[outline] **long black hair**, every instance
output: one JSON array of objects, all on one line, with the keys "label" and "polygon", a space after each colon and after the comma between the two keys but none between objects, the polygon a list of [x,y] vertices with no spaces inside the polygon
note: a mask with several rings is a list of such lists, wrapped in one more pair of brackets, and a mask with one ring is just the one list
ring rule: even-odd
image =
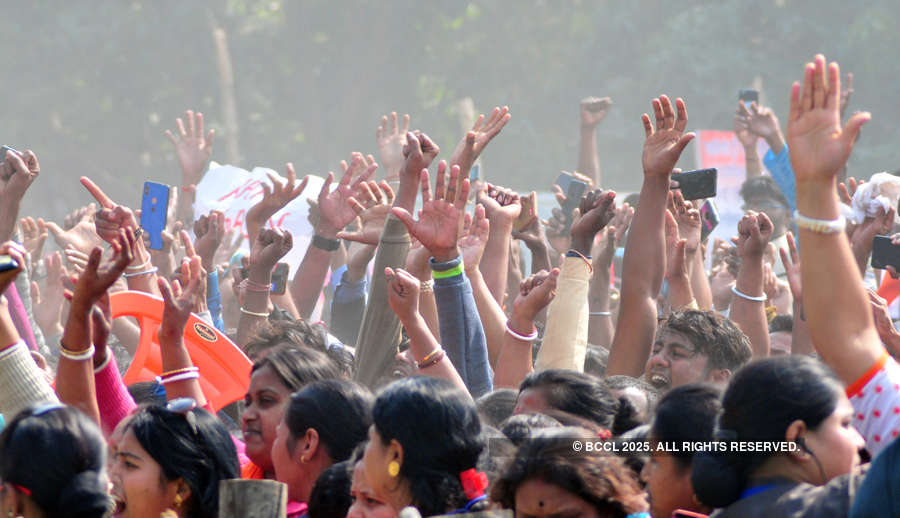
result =
[{"label": "long black hair", "polygon": [[[731,378],[722,400],[722,410],[714,436],[717,441],[763,441],[780,442],[785,440],[785,433],[789,425],[796,420],[802,420],[808,429],[814,430],[834,412],[843,389],[841,383],[829,368],[817,360],[799,356],[778,356],[755,361],[742,368]],[[726,507],[738,499],[742,490],[746,487],[749,476],[775,453],[769,452],[704,453],[695,457],[692,464],[691,480],[695,493],[704,504],[713,507]]]},{"label": "long black hair", "polygon": [[340,462],[348,459],[358,444],[366,439],[368,430],[372,422],[371,412],[374,398],[368,390],[353,382],[344,380],[325,380],[309,384],[292,396],[285,413],[284,420],[290,432],[288,444],[289,451],[293,451],[297,439],[302,437],[310,427],[318,432],[319,440],[333,462]]},{"label": "long black hair", "polygon": [[396,439],[403,446],[403,460],[399,475],[409,482],[413,505],[418,508],[423,516],[439,515],[461,508],[468,503],[459,477],[462,472],[475,468],[484,446],[481,425],[474,403],[466,393],[445,381],[429,377],[414,377],[396,381],[385,388],[376,399],[373,411],[374,425],[385,445]]},{"label": "long black hair", "polygon": [[102,434],[96,424],[76,409],[54,404],[29,408],[19,413],[6,427],[0,437],[0,478],[5,483],[12,484],[18,491],[25,492],[46,515],[63,518],[101,518],[112,508],[112,501],[108,495],[107,478],[105,474],[107,446]]},{"label": "long black hair", "polygon": [[142,447],[160,466],[166,480],[171,481],[181,478],[190,488],[191,496],[185,503],[188,516],[192,518],[215,518],[218,514],[220,480],[239,478],[239,466],[235,446],[227,431],[217,418],[202,408],[190,410],[194,418],[157,406],[148,406],[138,412],[130,422],[129,427]]},{"label": "long black hair", "polygon": [[[702,383],[693,383],[674,388],[665,394],[659,402],[650,430],[652,438],[660,443],[707,442],[712,441],[716,419],[721,409],[720,397],[722,391],[714,385]],[[685,470],[690,469],[694,455],[689,449],[679,449],[671,454],[678,466]]]}]

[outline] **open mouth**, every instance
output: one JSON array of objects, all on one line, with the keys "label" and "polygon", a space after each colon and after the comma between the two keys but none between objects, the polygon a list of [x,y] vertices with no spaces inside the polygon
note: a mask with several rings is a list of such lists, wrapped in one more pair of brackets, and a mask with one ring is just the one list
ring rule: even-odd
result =
[{"label": "open mouth", "polygon": [[658,373],[654,373],[649,375],[648,382],[657,388],[665,388],[669,386],[670,382],[667,377],[662,374]]},{"label": "open mouth", "polygon": [[115,506],[114,504],[113,516],[117,517],[121,516],[126,511],[127,505],[123,498],[113,494],[112,496]]}]

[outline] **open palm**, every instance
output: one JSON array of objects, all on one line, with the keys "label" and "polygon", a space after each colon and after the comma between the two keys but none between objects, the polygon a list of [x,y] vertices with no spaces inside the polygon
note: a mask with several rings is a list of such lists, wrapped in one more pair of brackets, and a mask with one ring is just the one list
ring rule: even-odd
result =
[{"label": "open palm", "polygon": [[791,161],[797,181],[831,180],[847,160],[861,126],[871,118],[869,113],[856,113],[842,130],[840,115],[841,84],[838,63],[831,63],[828,67],[826,83],[825,57],[817,55],[813,63],[807,63],[801,97],[801,86],[795,83],[791,92],[790,115],[787,132],[787,140],[791,153]]},{"label": "open palm", "polygon": [[643,147],[642,162],[645,175],[649,176],[668,175],[673,169],[685,147],[694,137],[693,133],[684,133],[688,119],[685,103],[680,98],[676,100],[677,116],[668,97],[664,95],[652,101],[656,122],[655,130],[647,114],[642,114],[642,121],[644,126],[646,139]]}]

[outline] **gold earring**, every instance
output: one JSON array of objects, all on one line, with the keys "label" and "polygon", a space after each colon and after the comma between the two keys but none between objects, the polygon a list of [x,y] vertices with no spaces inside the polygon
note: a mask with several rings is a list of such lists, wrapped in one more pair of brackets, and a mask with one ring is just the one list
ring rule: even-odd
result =
[{"label": "gold earring", "polygon": [[388,474],[392,477],[396,477],[399,475],[400,469],[400,464],[396,461],[391,461],[388,466]]},{"label": "gold earring", "polygon": [[179,494],[176,494],[174,500],[174,504],[176,508],[180,507],[183,501],[183,497]]},{"label": "gold earring", "polygon": [[301,457],[300,459],[302,464],[304,464],[308,462],[305,456],[306,455],[302,456]]}]

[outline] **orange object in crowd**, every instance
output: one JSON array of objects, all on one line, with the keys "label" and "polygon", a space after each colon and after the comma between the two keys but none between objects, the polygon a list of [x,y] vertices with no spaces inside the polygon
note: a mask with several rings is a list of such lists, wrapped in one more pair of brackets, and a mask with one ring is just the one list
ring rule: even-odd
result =
[{"label": "orange object in crowd", "polygon": [[885,272],[882,279],[881,285],[877,291],[878,295],[885,299],[889,306],[900,294],[900,280],[893,278]]},{"label": "orange object in crowd", "polygon": [[[249,385],[252,363],[230,339],[210,325],[192,313],[185,328],[184,341],[193,364],[199,369],[199,382],[205,396],[213,410],[217,411],[244,396]],[[144,381],[151,381],[163,371],[157,332],[161,323],[164,306],[163,298],[137,291],[122,291],[110,295],[112,317],[131,316],[137,319],[141,329],[139,346],[123,379],[126,385]]]}]

